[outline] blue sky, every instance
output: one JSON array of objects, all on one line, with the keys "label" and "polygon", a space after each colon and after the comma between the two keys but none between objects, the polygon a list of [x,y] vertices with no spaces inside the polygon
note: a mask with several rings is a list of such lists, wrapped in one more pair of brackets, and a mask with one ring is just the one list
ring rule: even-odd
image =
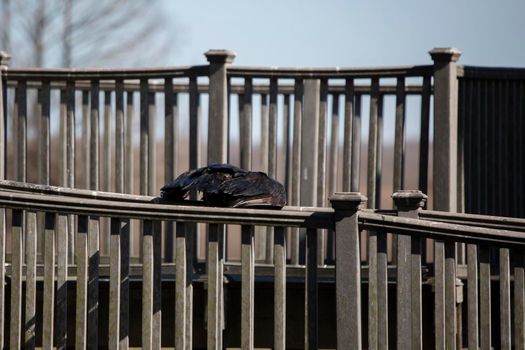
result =
[{"label": "blue sky", "polygon": [[288,66],[344,66],[348,67],[397,65],[430,63],[428,52],[432,47],[455,46],[463,52],[460,63],[476,65],[525,66],[525,0],[490,1],[486,0],[397,1],[303,0],[280,0],[253,1],[227,0],[223,1],[201,0],[190,1],[174,0],[163,0],[165,14],[171,18],[169,28],[174,34],[173,65],[200,64],[205,62],[203,52],[211,48],[229,48],[237,53],[235,64],[243,65]]}]

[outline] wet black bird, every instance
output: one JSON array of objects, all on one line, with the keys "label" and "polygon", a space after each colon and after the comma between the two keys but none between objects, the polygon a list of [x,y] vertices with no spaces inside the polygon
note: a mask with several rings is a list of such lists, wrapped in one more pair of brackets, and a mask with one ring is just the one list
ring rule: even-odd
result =
[{"label": "wet black bird", "polygon": [[252,172],[227,164],[212,164],[204,167],[187,171],[161,188],[160,197],[160,202],[180,203],[194,190],[202,193],[202,200],[205,205],[220,207],[251,207],[273,209],[281,209],[286,203],[286,193],[283,185],[261,172]]}]

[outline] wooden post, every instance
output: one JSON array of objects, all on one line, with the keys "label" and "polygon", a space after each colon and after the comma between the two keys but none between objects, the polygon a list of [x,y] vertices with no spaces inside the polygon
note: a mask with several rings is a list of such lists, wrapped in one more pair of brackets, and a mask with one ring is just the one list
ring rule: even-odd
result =
[{"label": "wooden post", "polygon": [[[5,68],[6,70],[11,56],[0,50],[0,177],[1,180],[5,179],[6,171],[5,167],[6,161],[6,141],[5,143],[6,129],[5,121],[7,106],[7,98],[6,94],[7,90],[6,82],[4,82],[1,73]],[[6,223],[5,210],[3,207],[0,211],[0,282],[5,280],[5,250]],[[0,288],[0,348],[4,348],[4,323],[5,307],[4,303],[5,297],[5,285],[3,282]]]},{"label": "wooden post", "polygon": [[[412,237],[405,235],[399,235],[397,241],[397,278],[396,282],[397,290],[397,349],[407,348],[416,349],[422,349],[422,320],[421,267],[421,239],[418,237]],[[406,190],[397,192],[392,195],[393,200],[398,212],[398,217],[418,218],[420,209],[424,206],[427,196],[420,191],[414,191]]]},{"label": "wooden post", "polygon": [[205,55],[210,64],[209,81],[209,107],[208,142],[208,163],[225,163],[227,159],[228,102],[227,79],[227,64],[232,63],[235,57],[235,53],[228,50],[209,50]]},{"label": "wooden post", "polygon": [[336,301],[337,323],[337,349],[351,348],[358,350],[362,348],[361,331],[361,273],[359,240],[360,242],[360,231],[358,225],[358,211],[366,202],[367,198],[356,192],[337,193],[330,197],[331,204],[335,211],[334,217],[335,221],[336,249]]},{"label": "wooden post", "polygon": [[457,62],[461,53],[457,48],[435,48],[429,52],[434,62],[434,124],[433,167],[434,171],[433,180],[433,206],[435,210],[456,212],[457,208],[457,173],[458,103]]}]

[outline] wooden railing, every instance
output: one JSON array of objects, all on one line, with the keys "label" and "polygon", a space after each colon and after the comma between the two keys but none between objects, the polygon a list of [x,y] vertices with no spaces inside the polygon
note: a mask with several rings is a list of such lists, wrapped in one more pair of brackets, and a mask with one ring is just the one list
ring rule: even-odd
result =
[{"label": "wooden railing", "polygon": [[[0,277],[8,282],[2,287],[1,334],[2,346],[33,348],[41,337],[43,347],[74,345],[79,348],[108,344],[110,348],[136,346],[151,348],[174,345],[178,349],[192,349],[193,311],[197,301],[193,300],[193,285],[197,278],[191,247],[193,231],[189,228],[196,222],[206,223],[208,232],[205,282],[207,286],[207,347],[215,350],[231,345],[253,350],[254,336],[258,331],[254,326],[255,280],[254,231],[257,226],[273,226],[273,261],[270,266],[274,292],[273,349],[287,349],[286,283],[288,270],[287,228],[298,227],[306,230],[304,282],[305,298],[305,349],[319,348],[319,276],[326,268],[318,265],[318,237],[322,229],[333,230],[336,242],[335,271],[331,276],[335,282],[333,319],[323,319],[337,327],[336,338],[329,344],[338,348],[420,348],[452,349],[467,346],[471,349],[496,347],[504,349],[525,347],[525,288],[523,250],[525,243],[525,220],[421,210],[427,197],[419,191],[401,191],[392,195],[397,209],[383,211],[363,209],[367,198],[357,193],[338,193],[330,197],[332,208],[285,207],[280,211],[163,205],[152,203],[152,197],[72,189],[7,181],[0,184],[1,229],[0,260],[10,257],[0,272]],[[226,345],[222,338],[223,330],[231,325],[224,324],[224,256],[221,249],[221,233],[225,224],[241,225],[242,231],[240,277],[241,281],[241,338]],[[129,344],[130,303],[129,298],[130,265],[129,230],[130,220],[141,220],[142,260],[139,264],[142,298],[141,340],[139,344]],[[175,281],[175,310],[161,309],[163,267],[160,254],[162,222],[176,222]],[[97,245],[101,217],[111,217],[111,233],[109,263],[109,299],[99,297],[100,251]],[[430,276],[422,274],[422,240],[426,238],[435,239],[435,259]],[[387,273],[386,233],[397,235],[395,275]],[[498,250],[499,303],[491,293],[491,250]],[[456,243],[467,243],[467,274],[461,276],[455,255]],[[75,222],[75,264],[67,263],[68,220]],[[67,280],[75,281],[75,320],[67,320]],[[360,260],[360,233],[368,230],[368,265]],[[45,242],[42,276],[37,273],[36,246],[39,239]],[[433,287],[433,304],[422,304],[424,288],[430,282]],[[40,276],[43,280],[43,309],[39,308],[35,294]],[[37,216],[45,212],[45,229],[42,236],[37,234]],[[162,328],[161,312],[164,320],[174,318],[175,330]],[[103,319],[98,310],[104,303],[109,303],[109,319]],[[100,339],[98,331],[101,326],[108,328],[108,339]],[[159,344],[163,332],[174,333],[167,343]],[[492,324],[491,310],[499,314],[499,328]],[[42,335],[36,334],[36,319],[42,319]],[[5,237],[11,238],[11,253],[6,255]],[[67,333],[68,323],[75,323],[75,334]],[[390,293],[395,296],[396,308],[389,307]],[[433,322],[425,323],[423,314],[433,314]],[[466,290],[466,308],[462,307],[462,290]],[[395,289],[388,289],[389,280],[395,282]],[[10,336],[4,337],[4,322]],[[395,317],[388,316],[389,311],[395,312]],[[465,328],[467,339],[461,338]]]},{"label": "wooden railing", "polygon": [[[229,162],[247,169],[263,170],[286,185],[290,204],[296,206],[327,206],[329,195],[339,191],[361,191],[368,194],[370,208],[379,207],[391,191],[384,183],[392,181],[394,192],[406,186],[406,125],[407,96],[417,96],[416,119],[420,121],[417,168],[413,186],[428,192],[432,177],[429,170],[430,109],[433,90],[433,65],[372,68],[281,68],[237,67],[230,64],[234,56],[230,51],[212,51],[206,54],[210,65],[151,69],[49,69],[9,68],[5,54],[1,57],[2,85],[2,100],[0,132],[3,156],[2,178],[61,186],[147,195],[156,195],[159,187],[183,171],[213,162]],[[388,175],[381,164],[387,146],[383,143],[384,131],[385,100],[395,98],[395,110],[390,111],[395,121],[394,169]],[[263,229],[256,239],[256,256],[258,261],[272,261],[272,235]],[[321,256],[328,262],[333,261],[333,235],[328,231],[320,237]],[[305,264],[299,252],[305,243],[304,233],[292,234],[292,264]],[[110,225],[104,219],[101,223],[101,255],[109,253]],[[174,255],[172,234],[165,235],[163,256],[170,261]],[[135,256],[141,255],[137,232],[132,226],[131,250]],[[73,256],[73,226],[70,226],[69,255]],[[200,238],[194,246],[201,259],[203,242]],[[368,125],[363,122],[365,110],[370,115]],[[366,172],[360,165],[368,158]]]}]

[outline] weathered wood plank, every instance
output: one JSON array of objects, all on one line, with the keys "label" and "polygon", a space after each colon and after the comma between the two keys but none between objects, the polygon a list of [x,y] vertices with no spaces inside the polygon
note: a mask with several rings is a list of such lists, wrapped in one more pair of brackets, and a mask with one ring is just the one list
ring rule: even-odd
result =
[{"label": "weathered wood plank", "polygon": [[387,267],[388,263],[387,252],[387,232],[377,232],[377,287],[378,325],[377,327],[378,349],[388,349],[388,284]]},{"label": "weathered wood plank", "polygon": [[152,349],[160,350],[161,346],[162,326],[161,295],[161,262],[162,258],[161,251],[162,240],[161,239],[162,221],[154,221],[153,224],[153,315],[152,338]]},{"label": "weathered wood plank", "polygon": [[491,301],[490,278],[490,250],[488,246],[479,245],[479,256],[479,308],[480,320],[480,349],[487,350],[491,349]]},{"label": "weathered wood plank", "polygon": [[109,337],[108,344],[110,349],[116,349],[119,347],[120,335],[120,304],[121,282],[121,220],[118,218],[111,218],[110,241],[110,275],[109,298]]},{"label": "weathered wood plank", "polygon": [[16,174],[15,176],[16,180],[24,182],[26,181],[27,157],[27,86],[26,81],[20,80],[17,85],[15,93],[16,126],[16,161]]},{"label": "weathered wood plank", "polygon": [[405,77],[397,78],[396,95],[396,104],[395,127],[394,156],[394,168],[393,191],[395,192],[404,188],[404,174],[405,152]]},{"label": "weathered wood plank", "polygon": [[430,110],[431,88],[431,84],[430,77],[423,77],[423,91],[421,97],[421,118],[420,133],[419,156],[419,190],[424,193],[428,193],[428,175],[429,153],[429,130]]},{"label": "weathered wood plank", "polygon": [[274,242],[274,273],[275,277],[274,284],[274,350],[286,350],[286,248],[286,230],[282,227],[275,227],[274,230],[275,237]]},{"label": "weathered wood plank", "polygon": [[99,275],[100,253],[100,221],[98,217],[90,217],[88,224],[88,257],[89,261],[88,270],[88,281],[87,330],[87,348],[95,348],[99,346],[98,336],[99,316]]},{"label": "weathered wood plank", "polygon": [[59,214],[57,220],[57,280],[56,303],[56,346],[60,349],[65,349],[67,346],[67,288],[69,252],[68,245],[68,240],[69,236],[68,231],[69,227],[68,222],[68,216]]},{"label": "weathered wood plank", "polygon": [[77,278],[76,289],[76,308],[75,345],[76,349],[86,349],[87,343],[87,335],[88,291],[88,271],[89,267],[88,250],[88,225],[89,220],[87,216],[79,216],[77,220],[78,230],[76,245],[76,258],[77,270],[76,274]]},{"label": "weathered wood plank", "polygon": [[378,295],[378,280],[377,239],[377,232],[373,231],[368,231],[368,263],[369,267],[368,282],[368,343],[369,349],[378,349],[378,320],[379,316]]},{"label": "weathered wood plank", "polygon": [[44,253],[44,297],[42,323],[43,328],[42,333],[42,348],[49,349],[53,347],[54,328],[55,316],[55,227],[56,215],[53,213],[45,213],[44,240],[45,240]]},{"label": "weathered wood plank", "polygon": [[210,224],[208,234],[208,249],[207,258],[208,280],[207,313],[207,348],[216,350],[218,349],[219,335],[221,322],[220,321],[219,307],[220,303],[219,300],[220,296],[219,283],[219,238],[220,230],[218,224]]},{"label": "weathered wood plank", "polygon": [[83,90],[82,93],[82,103],[81,112],[82,124],[81,131],[82,129],[81,140],[81,168],[82,188],[89,189],[90,185],[90,171],[89,167],[90,159],[90,130],[91,122],[90,124],[89,90]]},{"label": "weathered wood plank", "polygon": [[239,124],[240,134],[240,167],[244,169],[252,169],[252,96],[252,78],[246,78],[244,84],[244,92],[242,96],[240,94],[239,98],[242,102]]},{"label": "weathered wood plank", "polygon": [[477,246],[473,244],[469,244],[467,247],[467,284],[468,298],[467,296],[468,303],[467,307],[468,313],[467,320],[468,330],[468,346],[469,350],[475,350],[479,349],[479,326],[478,291],[478,251]]},{"label": "weathered wood plank", "polygon": [[[301,158],[302,123],[304,84],[303,79],[295,79],[293,115],[293,133],[292,156],[291,185],[290,201],[291,205],[296,206],[300,205],[300,190]],[[293,229],[291,236],[291,264],[298,264],[299,260],[299,230]]]},{"label": "weathered wood plank", "polygon": [[367,187],[368,208],[376,208],[376,193],[378,189],[376,188],[377,182],[376,183],[378,151],[378,125],[379,103],[379,78],[373,78],[372,83],[370,99],[370,113],[369,126],[368,151]]},{"label": "weathered wood plank", "polygon": [[446,330],[445,293],[445,243],[442,241],[435,241],[434,246],[434,272],[435,276],[434,285],[435,291],[434,310],[434,323],[435,345],[435,349],[446,349],[446,333],[445,328]]},{"label": "weathered wood plank", "polygon": [[512,252],[514,263],[514,336],[515,349],[521,350],[525,349],[525,259],[523,249],[517,249]]},{"label": "weathered wood plank", "polygon": [[25,251],[26,262],[25,297],[25,319],[24,330],[25,334],[24,349],[34,349],[36,340],[36,280],[37,236],[37,219],[36,212],[26,211],[26,218]]},{"label": "weathered wood plank", "polygon": [[500,346],[502,350],[510,350],[512,345],[511,338],[511,312],[510,289],[510,254],[508,248],[499,248],[499,265],[500,269],[499,273],[500,303]]},{"label": "weathered wood plank", "polygon": [[[355,192],[359,191],[360,179],[360,163],[361,155],[360,157],[361,143],[361,95],[355,95],[355,111],[354,115],[352,119],[352,135],[351,158],[351,173],[350,175],[351,179],[350,190]],[[343,186],[343,190],[347,192],[347,187]],[[346,97],[349,99],[352,97]],[[353,94],[349,95],[352,96]]]},{"label": "weathered wood plank", "polygon": [[[5,281],[5,264],[6,260],[5,256],[6,250],[6,215],[5,208],[0,208],[0,281]],[[2,315],[0,318],[0,348],[4,347],[5,332],[4,327],[7,316],[5,308],[5,304],[6,284],[1,282],[0,289],[0,315]]]},{"label": "weathered wood plank", "polygon": [[20,210],[12,210],[12,241],[11,245],[12,257],[11,265],[12,265],[11,297],[10,310],[11,308],[10,323],[10,347],[13,349],[21,349],[23,346],[21,342],[22,313],[22,276],[23,254],[23,237],[24,231],[23,226],[24,224],[23,219],[24,213]]},{"label": "weathered wood plank", "polygon": [[[345,85],[344,125],[343,146],[343,191],[353,191],[352,182],[356,169],[354,169],[354,163],[353,158],[355,157],[353,144],[355,143],[354,138],[358,131],[353,129],[354,117],[354,83],[353,79],[347,79]],[[334,128],[334,123],[336,119],[334,114],[332,126],[332,138],[337,137],[337,134],[333,132],[338,130]],[[334,101],[336,100],[336,96],[334,94]],[[359,124],[354,126],[359,128]],[[337,106],[334,102],[334,108]],[[335,142],[336,138],[331,141]]]},{"label": "weathered wood plank", "polygon": [[397,349],[407,349],[412,348],[412,343],[413,339],[411,335],[412,331],[412,286],[411,278],[415,276],[411,274],[412,270],[411,251],[411,240],[410,236],[399,235],[397,239],[397,265],[396,288],[397,312]]},{"label": "weathered wood plank", "polygon": [[124,84],[122,80],[116,81],[115,100],[115,150],[114,173],[114,186],[115,192],[121,193],[124,192],[124,149],[125,145],[124,110],[124,95],[123,86]]},{"label": "weathered wood plank", "polygon": [[175,311],[175,349],[187,349],[188,347],[186,343],[186,325],[188,309],[187,300],[187,285],[188,281],[187,270],[187,258],[186,254],[187,250],[186,243],[187,245],[186,227],[186,223],[176,223],[176,252],[175,257],[176,261],[176,276]]},{"label": "weathered wood plank", "polygon": [[317,276],[318,260],[317,253],[318,233],[317,229],[308,228],[306,232],[306,258],[305,293],[306,291],[305,300],[305,322],[305,349],[318,349],[318,293]]},{"label": "weathered wood plank", "polygon": [[91,108],[90,118],[91,122],[90,133],[90,161],[89,165],[90,171],[90,190],[99,190],[99,94],[100,88],[98,79],[91,82],[91,90],[90,95],[91,99],[90,110]]},{"label": "weathered wood plank", "polygon": [[121,260],[120,264],[121,268],[120,283],[120,312],[119,349],[128,349],[129,345],[129,300],[129,270],[130,248],[130,231],[131,225],[130,220],[124,219],[123,218],[120,238],[121,254]]},{"label": "weathered wood plank", "polygon": [[445,242],[445,338],[445,345],[447,349],[456,349],[456,332],[457,328],[456,307],[456,302],[457,298],[456,293],[456,244],[453,242]]},{"label": "weathered wood plank", "polygon": [[133,123],[134,119],[133,92],[128,91],[126,95],[126,107],[125,114],[126,112],[125,133],[125,159],[124,164],[125,168],[124,181],[124,192],[129,194],[133,193],[133,159],[134,161],[133,152]]},{"label": "weathered wood plank", "polygon": [[254,254],[254,226],[242,226],[241,239],[241,263],[242,267],[241,282],[242,286],[241,295],[241,348],[244,350],[252,350],[254,347],[254,279],[255,275],[254,270],[255,259]]},{"label": "weathered wood plank", "polygon": [[149,220],[144,220],[142,224],[142,244],[143,274],[142,297],[142,348],[147,349],[152,349],[153,335],[153,315],[154,293],[154,261],[153,222]]}]

